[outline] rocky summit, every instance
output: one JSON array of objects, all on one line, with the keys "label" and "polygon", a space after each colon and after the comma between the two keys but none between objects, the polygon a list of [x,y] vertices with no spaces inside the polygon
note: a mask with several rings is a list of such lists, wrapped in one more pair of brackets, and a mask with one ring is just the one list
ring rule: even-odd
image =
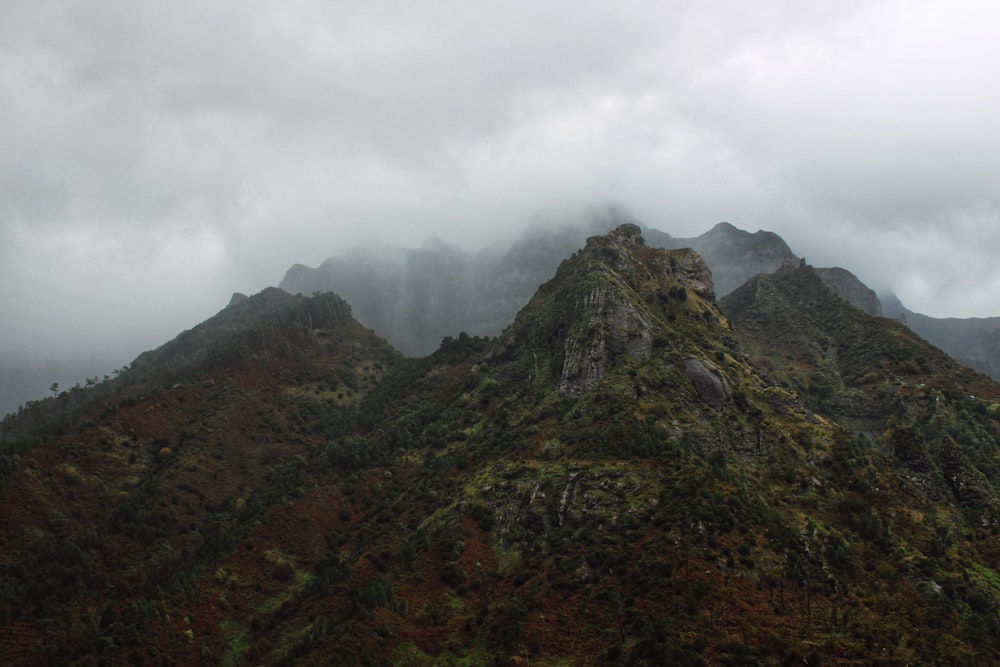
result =
[{"label": "rocky summit", "polygon": [[799,262],[751,280],[717,304],[712,274],[695,250],[647,247],[638,226],[622,224],[569,256],[497,337],[449,334],[428,357],[407,358],[353,318],[351,306],[333,293],[294,297],[274,289],[241,300],[102,383],[41,401],[4,420],[0,458],[0,653],[4,665],[417,665],[1000,664],[1000,421],[997,384],[955,363],[896,322],[867,315],[834,295],[811,267]]}]

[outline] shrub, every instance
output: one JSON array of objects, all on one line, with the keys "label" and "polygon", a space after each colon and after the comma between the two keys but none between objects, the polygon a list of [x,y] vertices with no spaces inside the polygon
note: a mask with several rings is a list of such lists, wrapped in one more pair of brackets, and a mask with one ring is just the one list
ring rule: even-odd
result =
[{"label": "shrub", "polygon": [[284,560],[277,563],[271,570],[271,576],[275,579],[281,581],[287,581],[293,578],[295,571],[292,565],[287,561]]},{"label": "shrub", "polygon": [[468,581],[468,576],[464,569],[457,563],[446,563],[442,570],[441,581],[457,589],[458,588],[466,585]]}]

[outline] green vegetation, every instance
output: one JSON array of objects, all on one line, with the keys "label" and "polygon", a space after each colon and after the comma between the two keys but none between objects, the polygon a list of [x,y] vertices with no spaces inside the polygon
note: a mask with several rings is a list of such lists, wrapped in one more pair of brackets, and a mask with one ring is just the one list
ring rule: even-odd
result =
[{"label": "green vegetation", "polygon": [[456,335],[427,358],[406,359],[351,319],[346,304],[330,294],[308,298],[266,293],[228,310],[158,351],[59,417],[57,431],[47,419],[21,421],[6,434],[0,475],[0,641],[4,664],[254,664],[534,665],[607,664],[1000,664],[1000,439],[996,409],[1000,387],[954,363],[892,322],[870,318],[833,299],[807,266],[757,278],[719,305],[706,299],[705,272],[696,254],[646,249],[634,229],[622,228],[566,260],[500,338]]}]

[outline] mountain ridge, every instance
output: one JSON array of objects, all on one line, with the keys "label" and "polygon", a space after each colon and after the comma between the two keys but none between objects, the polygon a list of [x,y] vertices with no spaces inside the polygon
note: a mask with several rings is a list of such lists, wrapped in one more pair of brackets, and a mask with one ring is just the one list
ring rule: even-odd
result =
[{"label": "mountain ridge", "polygon": [[[106,396],[64,416],[56,432],[24,440],[4,422],[0,493],[0,642],[7,664],[129,662],[136,664],[436,664],[449,660],[471,665],[648,664],[1000,664],[1000,538],[996,525],[1000,438],[997,384],[958,365],[895,322],[866,315],[833,295],[809,266],[791,265],[753,280],[717,304],[707,263],[693,251],[649,248],[636,225],[623,224],[567,256],[497,339],[451,335],[427,358],[406,358],[350,316],[350,307],[336,295],[296,296],[268,292],[234,304],[152,354]],[[59,415],[59,398],[41,406]]]},{"label": "mountain ridge", "polygon": [[[354,248],[341,257],[331,257],[316,269],[297,264],[288,270],[280,286],[292,293],[337,292],[351,302],[356,316],[406,354],[419,356],[434,351],[442,338],[463,330],[478,335],[496,335],[507,325],[539,284],[551,277],[561,259],[581,246],[589,234],[606,231],[624,222],[639,222],[621,206],[589,210],[576,221],[545,224],[540,219],[508,247],[496,246],[471,254],[432,239],[416,250],[390,247]],[[676,239],[663,232],[641,225],[649,245],[664,247],[691,246],[700,252],[716,275],[717,292],[720,297],[757,272],[773,272],[784,262],[800,261],[783,240],[771,231],[745,232],[728,223],[720,223],[704,234],[690,239]],[[941,322],[932,319],[917,332],[965,363],[1000,379],[1000,332],[976,319],[962,320],[950,318]],[[43,394],[53,381],[82,376],[87,368],[87,383],[100,379],[98,374],[91,380],[90,374],[111,364],[92,360],[85,364],[52,363],[32,369],[17,366],[0,369],[0,413],[15,411],[27,399]],[[850,272],[836,268],[819,271],[834,292],[870,314],[880,314],[880,299]],[[761,256],[751,262],[754,266],[734,272],[726,267],[725,257],[716,257],[704,239],[713,239],[717,249],[728,236],[729,254],[753,255],[749,248],[758,246]],[[896,317],[903,311],[894,306],[890,316]],[[331,274],[321,276],[326,266]],[[421,284],[429,274],[430,283]]]},{"label": "mountain ridge", "polygon": [[[333,290],[351,302],[360,320],[383,335],[406,354],[417,355],[431,353],[443,336],[462,330],[481,335],[497,335],[527,302],[537,286],[552,276],[562,258],[582,246],[589,235],[613,229],[622,224],[638,224],[650,246],[675,249],[692,248],[708,262],[720,298],[756,273],[770,273],[786,262],[800,261],[777,234],[761,230],[752,234],[722,222],[697,238],[676,238],[643,225],[626,210],[619,207],[593,210],[576,223],[550,227],[539,225],[530,229],[505,251],[482,252],[473,256],[445,245],[390,252],[389,265],[377,261],[388,250],[360,249],[339,258],[331,257],[315,270],[296,264],[278,286],[292,293],[310,294],[319,291]],[[830,269],[822,274],[832,289],[853,304],[875,315],[881,311],[876,295],[845,269]],[[432,272],[433,265],[446,266],[447,271]]]}]

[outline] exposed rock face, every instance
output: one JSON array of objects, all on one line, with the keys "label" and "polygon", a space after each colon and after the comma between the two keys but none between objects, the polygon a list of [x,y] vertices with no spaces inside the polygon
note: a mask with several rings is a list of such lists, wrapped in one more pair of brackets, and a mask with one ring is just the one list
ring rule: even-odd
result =
[{"label": "exposed rock face", "polygon": [[654,510],[658,502],[647,472],[610,470],[596,467],[567,470],[565,476],[544,478],[539,476],[539,471],[525,468],[517,471],[498,469],[494,473],[498,483],[472,491],[483,499],[494,513],[498,544],[510,548],[529,548],[545,535],[567,524],[569,520],[613,527],[630,517],[646,517]]},{"label": "exposed rock face", "polygon": [[631,223],[624,223],[613,230],[606,236],[610,241],[630,250],[634,250],[645,246],[641,229],[637,224]]},{"label": "exposed rock face", "polygon": [[875,292],[869,288],[851,272],[838,266],[829,268],[815,268],[816,273],[827,287],[835,294],[869,315],[882,317],[882,306]]},{"label": "exposed rock face", "polygon": [[704,259],[696,252],[674,252],[671,256],[671,268],[675,275],[681,283],[690,288],[697,294],[706,300],[714,301],[716,297],[714,280],[713,275]]},{"label": "exposed rock face", "polygon": [[581,336],[568,336],[565,345],[565,358],[558,390],[563,395],[574,395],[588,391],[597,386],[603,376],[606,363],[622,354],[628,354],[639,360],[650,359],[652,348],[651,325],[646,317],[622,295],[606,288],[596,288],[579,300],[577,308],[587,320]]},{"label": "exposed rock face", "polygon": [[[648,360],[652,354],[654,319],[625,284],[618,271],[624,275],[636,271],[643,261],[641,253],[662,252],[647,249],[640,227],[626,222],[605,236],[590,238],[584,251],[600,258],[603,263],[595,274],[605,275],[607,280],[576,299],[572,321],[577,322],[566,336],[563,363],[557,391],[564,395],[576,395],[595,389],[603,377],[606,366],[621,355],[629,355],[639,361]],[[714,301],[714,287],[711,273],[703,260],[693,250],[672,251],[657,261],[663,269],[669,268],[669,275],[702,298]]]},{"label": "exposed rock face", "polygon": [[728,406],[732,403],[732,391],[728,381],[718,368],[709,362],[693,358],[689,358],[684,361],[686,374],[700,397],[704,402],[717,410],[721,410]]}]

